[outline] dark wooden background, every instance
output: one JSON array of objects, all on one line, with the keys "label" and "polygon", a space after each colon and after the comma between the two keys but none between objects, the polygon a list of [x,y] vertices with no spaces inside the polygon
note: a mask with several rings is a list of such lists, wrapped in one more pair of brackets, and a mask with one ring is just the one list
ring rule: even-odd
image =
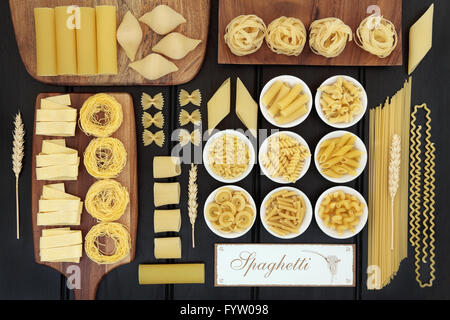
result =
[{"label": "dark wooden background", "polygon": [[[217,21],[218,1],[212,1],[210,33],[206,59],[200,73],[191,83],[178,87],[55,87],[38,83],[27,74],[19,56],[13,32],[7,1],[0,1],[0,28],[2,37],[0,43],[0,130],[1,152],[0,163],[2,182],[0,197],[1,210],[0,215],[0,299],[69,299],[74,296],[65,288],[65,281],[57,272],[34,263],[31,222],[31,145],[35,97],[41,92],[83,92],[120,91],[129,92],[134,98],[138,137],[142,134],[140,100],[140,95],[143,91],[153,94],[163,91],[167,102],[165,111],[168,122],[165,133],[169,135],[176,126],[178,113],[177,94],[181,88],[192,90],[200,88],[204,96],[203,113],[206,126],[206,102],[227,77],[240,77],[254,97],[258,97],[262,86],[270,79],[281,74],[291,74],[301,77],[314,92],[322,81],[333,75],[346,74],[359,79],[367,89],[370,106],[374,107],[396,92],[407,78],[406,67],[360,68],[356,67],[232,66],[217,64]],[[153,255],[153,198],[152,160],[154,155],[168,155],[174,143],[168,143],[164,149],[138,146],[139,198],[139,221],[136,258],[133,263],[116,269],[100,283],[97,299],[152,299],[156,300],[191,299],[363,299],[450,299],[450,254],[449,180],[450,156],[448,149],[450,133],[449,87],[450,65],[450,31],[447,27],[450,1],[435,0],[434,48],[414,73],[413,103],[427,102],[433,110],[433,137],[437,147],[437,215],[436,226],[437,280],[432,288],[420,289],[415,281],[412,254],[403,262],[396,278],[382,291],[368,292],[365,285],[367,261],[367,229],[357,237],[341,243],[357,243],[357,273],[358,283],[355,288],[213,288],[213,249],[216,242],[228,242],[217,237],[207,228],[200,210],[197,226],[197,247],[193,250],[190,245],[190,227],[186,207],[182,205],[183,223],[181,234],[183,241],[183,262],[206,262],[206,285],[139,286],[137,277],[138,263],[155,263]],[[22,112],[28,133],[26,143],[26,156],[20,182],[21,206],[21,239],[17,241],[15,235],[14,175],[11,170],[11,132],[13,128],[13,117],[19,108]],[[407,60],[408,28],[421,16],[432,2],[428,0],[405,0],[403,6],[403,20],[405,65]],[[322,122],[313,111],[306,122],[293,130],[301,134],[313,148],[322,136],[333,130]],[[312,165],[308,174],[296,185],[310,197],[313,205],[322,192],[334,184],[325,181]],[[260,175],[256,166],[253,173],[239,184],[251,192],[258,204],[276,185]],[[308,231],[293,242],[304,243],[337,243],[322,233],[313,221]],[[258,220],[252,231],[236,242],[280,242],[266,232]],[[208,176],[201,166],[199,174],[201,206],[210,192],[221,185]],[[243,128],[238,119],[233,113],[219,128]],[[367,129],[368,121],[367,116],[362,123],[352,129],[368,142]],[[358,188],[367,196],[367,174],[356,182],[348,185]],[[183,190],[187,187],[188,166],[184,165],[181,179]],[[261,115],[260,128],[271,128]],[[186,203],[186,191],[184,191],[181,204]]]}]

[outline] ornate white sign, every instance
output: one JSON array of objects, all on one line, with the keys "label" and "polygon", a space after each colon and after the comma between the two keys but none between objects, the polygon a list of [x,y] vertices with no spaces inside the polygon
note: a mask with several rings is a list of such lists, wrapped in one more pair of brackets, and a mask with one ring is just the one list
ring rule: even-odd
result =
[{"label": "ornate white sign", "polygon": [[355,287],[355,245],[333,245],[291,244],[216,244],[215,249],[215,287],[258,286],[277,286],[282,287],[299,286]]}]

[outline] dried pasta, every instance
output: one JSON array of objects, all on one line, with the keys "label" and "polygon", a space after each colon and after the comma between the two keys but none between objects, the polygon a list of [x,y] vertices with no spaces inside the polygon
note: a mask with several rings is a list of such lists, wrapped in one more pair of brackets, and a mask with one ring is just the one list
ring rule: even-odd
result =
[{"label": "dried pasta", "polygon": [[[401,262],[408,256],[408,186],[410,113],[411,95],[411,78],[396,95],[387,99],[384,105],[370,110],[368,163],[369,171],[369,191],[368,206],[369,210],[368,223],[368,270],[367,289],[372,290],[380,290],[390,283],[397,273]],[[394,134],[398,134],[401,140],[400,155],[399,189],[392,204],[389,188],[389,170],[390,148]],[[392,221],[392,210],[394,210],[394,221]]]},{"label": "dried pasta", "polygon": [[179,13],[174,10],[170,7],[166,5],[158,5],[151,11],[143,15],[139,20],[140,21],[146,24],[155,32],[160,35],[165,35],[172,31],[180,25],[186,23],[186,19]]},{"label": "dried pasta", "polygon": [[165,156],[155,156],[153,160],[153,175],[155,179],[168,178],[172,178],[181,175],[181,160],[179,157]]},{"label": "dried pasta", "polygon": [[272,117],[277,125],[286,125],[304,116],[308,113],[309,109],[310,96],[306,92],[301,84],[297,84],[292,87],[287,83],[279,81],[276,81],[263,96],[262,101],[271,117]]},{"label": "dried pasta", "polygon": [[164,146],[165,140],[165,134],[163,130],[157,131],[159,132],[153,133],[148,130],[144,130],[143,135],[143,142],[144,146],[148,146],[154,143],[161,148]]},{"label": "dried pasta", "polygon": [[313,22],[310,27],[310,33],[309,44],[311,49],[315,54],[323,56],[327,58],[331,58],[339,56],[344,50],[347,43],[353,40],[353,34],[351,28],[338,18],[329,17],[331,18],[320,19]]},{"label": "dried pasta", "polygon": [[283,189],[272,194],[264,204],[266,212],[265,213],[264,220],[267,226],[269,226],[270,230],[280,236],[288,236],[292,234],[298,234],[301,226],[304,220],[307,208],[304,197],[296,192],[288,189]]},{"label": "dried pasta", "polygon": [[321,94],[320,103],[322,111],[325,117],[330,124],[346,123],[350,123],[354,121],[354,117],[358,117],[363,111],[362,97],[363,95],[362,91],[358,86],[347,80],[341,77],[340,76],[334,84],[321,86],[318,90]]},{"label": "dried pasta", "polygon": [[159,110],[163,110],[164,104],[164,97],[162,93],[157,94],[153,97],[146,93],[142,93],[141,99],[141,103],[143,110],[146,110],[152,107],[154,107]]},{"label": "dried pasta", "polygon": [[199,89],[195,90],[190,94],[186,90],[182,89],[181,90],[179,94],[179,102],[181,107],[183,107],[191,103],[196,106],[200,106],[202,101],[202,97],[201,92]]},{"label": "dried pasta", "polygon": [[386,58],[394,51],[398,43],[398,36],[394,24],[383,17],[378,17],[371,15],[362,21],[356,32],[356,36],[355,41],[357,45],[368,52],[381,58]]},{"label": "dried pasta", "polygon": [[165,121],[164,116],[162,112],[158,112],[153,116],[146,112],[144,112],[142,118],[142,123],[144,128],[146,129],[152,126],[153,125],[157,127],[158,128],[162,129],[164,125]]},{"label": "dried pasta", "polygon": [[236,191],[227,187],[225,187],[218,190],[213,201],[207,205],[205,211],[206,217],[212,225],[214,229],[224,233],[239,233],[244,232],[250,228],[253,222],[255,215],[255,210],[249,201],[246,194],[241,191]]},{"label": "dried pasta", "polygon": [[79,120],[81,128],[87,136],[94,136],[99,138],[108,137],[118,130],[122,124],[123,120],[123,113],[122,106],[112,95],[101,93],[92,96],[86,100],[81,109]]},{"label": "dried pasta", "polygon": [[151,81],[159,79],[171,73],[179,71],[179,68],[175,64],[164,57],[156,53],[151,53],[143,59],[133,62],[128,66],[133,69],[146,79]]},{"label": "dried pasta", "polygon": [[202,40],[192,39],[181,34],[177,32],[173,32],[166,36],[157,43],[152,49],[153,51],[164,55],[172,59],[177,60],[183,59],[187,55],[192,51],[196,49],[198,45],[202,42]]},{"label": "dried pasta", "polygon": [[345,232],[348,231],[355,233],[355,228],[360,222],[360,218],[363,214],[366,205],[355,196],[347,193],[341,190],[329,194],[325,196],[320,204],[319,215],[326,227],[336,231],[341,235]]},{"label": "dried pasta", "polygon": [[357,171],[360,166],[361,157],[364,153],[363,151],[359,150],[355,147],[355,143],[358,137],[350,133],[348,133],[340,137],[326,140],[319,147],[319,151],[317,155],[317,160],[320,166],[320,171],[326,176],[332,178],[341,178],[348,175],[352,176],[356,176],[358,175]]},{"label": "dried pasta", "polygon": [[179,115],[179,124],[182,126],[189,125],[187,124],[192,123],[197,126],[201,124],[202,120],[201,112],[198,108],[197,110],[195,110],[190,114],[185,110],[181,110],[180,114]]},{"label": "dried pasta", "polygon": [[298,181],[305,167],[305,163],[311,156],[309,148],[293,137],[283,133],[280,135],[269,137],[267,151],[261,154],[260,158],[262,164],[267,171],[270,177],[275,178],[281,178],[287,182],[294,183]]},{"label": "dried pasta", "polygon": [[235,18],[227,25],[224,38],[226,43],[230,49],[232,53],[238,56],[243,56],[251,54],[259,50],[263,42],[266,35],[266,26],[263,20],[255,15],[242,15]]},{"label": "dried pasta", "polygon": [[184,129],[180,129],[179,134],[179,141],[181,145],[181,146],[185,146],[189,144],[190,143],[196,146],[200,146],[202,140],[202,136],[200,130],[196,129],[190,133],[186,130]]},{"label": "dried pasta", "polygon": [[131,61],[134,61],[138,50],[142,41],[143,33],[139,22],[133,14],[129,11],[127,11],[117,31],[117,40],[118,42],[124,50],[126,54]]},{"label": "dried pasta", "polygon": [[154,203],[155,207],[158,207],[168,205],[178,205],[180,201],[180,183],[154,183]]},{"label": "dried pasta", "polygon": [[[104,265],[113,264],[121,261],[127,257],[131,250],[131,240],[130,233],[124,225],[113,222],[109,222],[107,223],[101,223],[94,226],[92,228],[85,237],[85,252],[90,259],[98,264]],[[112,240],[113,248],[110,248],[109,243],[105,244],[100,242],[100,239],[105,237]]]},{"label": "dried pasta", "polygon": [[299,56],[303,50],[306,43],[307,34],[305,26],[300,19],[289,17],[285,17],[283,16],[271,22],[267,28],[267,31],[265,39],[267,44],[272,51],[276,53],[291,56]]},{"label": "dried pasta", "polygon": [[127,152],[122,142],[115,138],[107,137],[109,138],[98,138],[91,141],[84,153],[84,164],[87,171],[90,175],[98,179],[108,179],[117,177],[123,170],[127,162]]},{"label": "dried pasta", "polygon": [[112,222],[120,219],[124,213],[129,203],[129,194],[126,188],[116,181],[107,179],[109,180],[102,180],[98,181],[91,186],[86,194],[85,205],[87,212],[93,217],[102,222]]},{"label": "dried pasta", "polygon": [[208,165],[215,174],[225,179],[231,180],[242,176],[248,169],[250,165],[250,159],[249,148],[245,141],[235,135],[225,134],[213,140],[210,146],[208,156]]}]

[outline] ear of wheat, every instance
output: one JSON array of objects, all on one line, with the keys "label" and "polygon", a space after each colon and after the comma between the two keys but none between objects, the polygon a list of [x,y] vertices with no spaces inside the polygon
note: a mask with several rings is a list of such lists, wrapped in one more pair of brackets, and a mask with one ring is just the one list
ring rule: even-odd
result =
[{"label": "ear of wheat", "polygon": [[393,137],[390,149],[389,175],[389,192],[391,199],[391,250],[394,250],[394,211],[395,199],[399,186],[400,175],[401,155],[401,137],[396,134]]},{"label": "ear of wheat", "polygon": [[12,169],[15,175],[16,179],[16,219],[17,239],[21,238],[20,237],[19,214],[19,194],[18,190],[19,182],[19,178],[22,168],[23,164],[24,150],[24,143],[25,131],[24,126],[20,112],[15,116],[13,136],[12,159]]},{"label": "ear of wheat", "polygon": [[198,205],[197,199],[198,195],[198,191],[197,178],[198,169],[197,165],[191,164],[191,168],[189,172],[188,198],[188,212],[190,220],[192,227],[192,247],[195,248],[195,222],[197,217]]}]

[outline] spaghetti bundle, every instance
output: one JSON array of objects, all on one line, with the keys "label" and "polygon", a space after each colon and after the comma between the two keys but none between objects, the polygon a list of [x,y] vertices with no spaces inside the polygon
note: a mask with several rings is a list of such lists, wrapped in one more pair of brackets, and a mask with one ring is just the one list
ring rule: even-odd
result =
[{"label": "spaghetti bundle", "polygon": [[84,164],[89,174],[98,179],[108,179],[117,177],[121,173],[127,162],[127,152],[122,142],[115,138],[107,137],[109,138],[99,138],[92,140],[86,149],[84,155]]},{"label": "spaghetti bundle", "polygon": [[[369,182],[368,255],[368,272],[367,289],[372,290],[380,290],[390,283],[399,270],[401,261],[407,257],[408,249],[408,171],[409,167],[408,163],[411,93],[411,78],[394,97],[386,100],[384,107],[380,106],[370,110],[369,139]],[[398,173],[395,178],[398,182],[398,187],[393,188],[392,161],[394,148],[398,154],[395,157],[395,169]],[[397,140],[396,146],[392,149],[392,140]],[[392,197],[394,188],[396,197]]]},{"label": "spaghetti bundle", "polygon": [[[90,259],[98,264],[113,264],[119,262],[128,256],[131,249],[131,239],[129,231],[122,224],[110,222],[111,223],[101,223],[94,226],[88,233],[85,238],[85,250],[87,255]],[[99,239],[103,237],[113,242],[113,249],[109,248],[108,244],[100,243]]]},{"label": "spaghetti bundle", "polygon": [[129,194],[126,188],[124,187],[118,182],[114,180],[100,180],[93,184],[88,191],[85,201],[86,209],[91,216],[103,222],[111,222],[120,219],[127,207],[129,202]]},{"label": "spaghetti bundle", "polygon": [[243,56],[251,54],[259,50],[262,44],[266,34],[266,26],[263,20],[255,15],[242,15],[233,19],[226,28],[226,33],[224,37],[225,41],[232,53],[238,56]]},{"label": "spaghetti bundle", "polygon": [[356,37],[355,41],[357,45],[368,52],[381,58],[385,58],[389,56],[397,46],[398,40],[398,36],[394,24],[390,21],[382,17],[369,16],[362,21],[356,32]]},{"label": "spaghetti bundle", "polygon": [[317,20],[312,23],[310,27],[310,36],[309,43],[312,51],[316,54],[321,55],[327,58],[331,58],[339,56],[344,50],[348,41],[353,41],[353,34],[351,28],[341,20],[337,18],[330,17],[328,18]]},{"label": "spaghetti bundle", "polygon": [[295,18],[283,16],[271,22],[267,28],[266,41],[267,44],[272,51],[278,54],[282,54],[290,56],[296,56],[300,55],[304,48],[307,36],[305,27],[301,20]]},{"label": "spaghetti bundle", "polygon": [[85,101],[80,111],[80,120],[79,118],[81,129],[89,136],[93,136],[101,138],[110,136],[119,129],[123,121],[123,112],[121,104],[113,97],[107,94],[101,93],[92,96]]}]

